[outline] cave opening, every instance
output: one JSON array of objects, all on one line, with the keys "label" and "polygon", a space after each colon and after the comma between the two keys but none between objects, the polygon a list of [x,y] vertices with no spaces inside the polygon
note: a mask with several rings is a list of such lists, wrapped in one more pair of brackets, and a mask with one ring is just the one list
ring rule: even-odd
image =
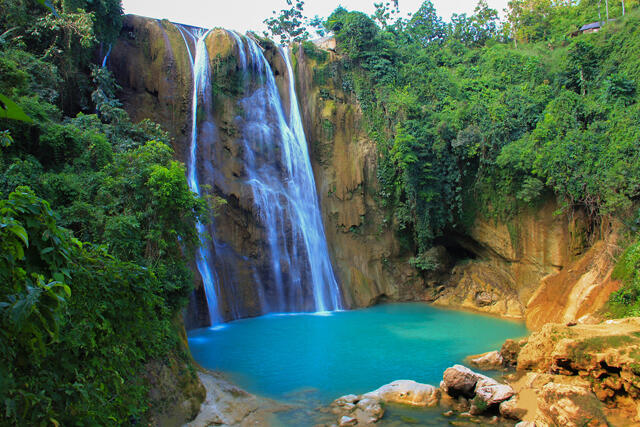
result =
[{"label": "cave opening", "polygon": [[434,244],[436,246],[443,246],[447,251],[451,258],[457,263],[461,261],[474,260],[478,258],[479,244],[472,239],[459,234],[447,234],[449,235],[439,237],[435,239]]}]

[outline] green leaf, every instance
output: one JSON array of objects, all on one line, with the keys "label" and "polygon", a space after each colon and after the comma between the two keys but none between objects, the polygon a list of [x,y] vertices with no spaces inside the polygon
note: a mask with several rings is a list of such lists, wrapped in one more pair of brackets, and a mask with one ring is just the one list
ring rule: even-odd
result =
[{"label": "green leaf", "polygon": [[8,228],[9,230],[23,241],[26,247],[30,246],[29,245],[28,236],[27,232],[24,227],[17,225],[13,225]]},{"label": "green leaf", "polygon": [[22,109],[10,99],[5,96],[0,94],[0,118],[16,120],[23,121],[29,123],[33,123],[33,121],[30,117],[26,115]]}]

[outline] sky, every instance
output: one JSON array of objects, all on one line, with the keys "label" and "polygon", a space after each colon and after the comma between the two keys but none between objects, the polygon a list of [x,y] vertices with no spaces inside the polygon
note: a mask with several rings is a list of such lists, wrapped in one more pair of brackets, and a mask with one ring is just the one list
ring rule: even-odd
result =
[{"label": "sky", "polygon": [[[157,18],[166,18],[172,21],[206,28],[221,27],[238,31],[243,33],[249,30],[260,32],[266,28],[262,21],[271,15],[274,10],[278,11],[286,6],[286,0],[162,0],[121,0],[125,13],[134,14]],[[338,6],[342,6],[349,10],[356,10],[371,14],[374,10],[373,3],[384,0],[306,0],[304,14],[311,17],[318,15],[322,17],[328,17]],[[478,0],[432,0],[439,15],[448,21],[453,13],[472,13]],[[399,0],[400,9],[402,14],[412,13],[418,10],[424,0]],[[508,0],[488,0],[489,6],[501,12],[506,6]]]}]

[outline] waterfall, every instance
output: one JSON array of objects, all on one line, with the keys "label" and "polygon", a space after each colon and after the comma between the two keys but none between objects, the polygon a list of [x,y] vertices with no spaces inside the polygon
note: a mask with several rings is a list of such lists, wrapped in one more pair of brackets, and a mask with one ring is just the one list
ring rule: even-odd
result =
[{"label": "waterfall", "polygon": [[[191,141],[187,171],[187,176],[189,187],[194,193],[201,195],[197,172],[197,157],[199,129],[198,124],[198,116],[199,108],[203,109],[206,113],[210,113],[211,105],[210,106],[211,90],[209,79],[210,73],[208,53],[206,47],[205,41],[208,31],[201,31],[194,36],[187,30],[196,40],[195,56],[192,55],[182,28],[178,27],[185,42],[192,66],[193,86],[191,128]],[[196,253],[196,266],[202,279],[206,297],[211,324],[215,325],[221,323],[222,319],[218,307],[218,278],[214,267],[213,258],[206,239],[207,233],[203,224],[198,221],[197,228],[201,243]],[[199,107],[199,102],[202,98],[202,106]]]},{"label": "waterfall", "polygon": [[296,147],[294,151],[299,157],[293,160],[292,166],[299,169],[293,175],[303,177],[296,182],[303,184],[295,187],[300,201],[298,207],[307,205],[308,209],[301,217],[305,219],[304,223],[307,227],[309,236],[305,236],[305,242],[312,247],[310,251],[310,262],[317,262],[316,266],[311,268],[314,273],[314,292],[317,306],[321,311],[342,309],[342,304],[340,290],[334,274],[329,256],[324,227],[320,213],[320,208],[308,150],[307,140],[304,131],[295,88],[295,78],[290,59],[288,48],[284,48],[282,54],[286,62],[289,84],[290,110],[289,125],[293,133]]},{"label": "waterfall", "polygon": [[112,44],[109,44],[109,47],[107,52],[104,57],[102,62],[101,67],[104,68],[106,67],[109,56],[112,50]]},{"label": "waterfall", "polygon": [[[229,317],[236,318],[248,315],[242,303],[258,304],[259,313],[306,312],[324,312],[342,309],[341,293],[330,262],[315,184],[295,89],[294,75],[287,50],[276,50],[286,63],[289,97],[288,116],[279,93],[273,71],[262,50],[254,40],[231,31],[227,34],[236,42],[237,71],[242,94],[234,111],[234,124],[238,132],[234,139],[240,150],[237,158],[242,162],[242,174],[235,178],[254,205],[250,213],[258,227],[256,239],[264,245],[254,259],[250,259],[215,237],[215,226],[197,225],[202,244],[196,254],[196,265],[204,286],[211,321],[214,326]],[[220,143],[214,119],[214,99],[210,77],[212,72],[205,42],[208,32],[185,26],[177,25],[185,44],[192,67],[193,83],[191,122],[191,141],[187,166],[187,178],[191,190],[200,195],[199,172],[211,174],[223,159],[207,157],[205,147],[215,147]],[[238,268],[250,268],[253,283],[239,283]],[[215,183],[224,187],[227,177],[215,173]],[[201,176],[211,185],[211,176]],[[196,41],[194,51],[188,41]],[[211,233],[212,241],[207,238],[207,231]]]},{"label": "waterfall", "polygon": [[[287,120],[273,72],[261,49],[253,39],[246,38],[250,55],[252,77],[246,84],[245,90],[248,94],[240,103],[244,114],[242,135],[247,176],[247,182],[252,188],[256,210],[261,221],[265,226],[276,292],[268,301],[267,312],[315,311],[320,312],[337,310],[342,308],[340,291],[330,262],[313,174],[295,90],[294,76],[288,54],[280,50],[287,67],[290,104],[289,120]],[[244,51],[244,44],[240,38],[239,50]]]}]

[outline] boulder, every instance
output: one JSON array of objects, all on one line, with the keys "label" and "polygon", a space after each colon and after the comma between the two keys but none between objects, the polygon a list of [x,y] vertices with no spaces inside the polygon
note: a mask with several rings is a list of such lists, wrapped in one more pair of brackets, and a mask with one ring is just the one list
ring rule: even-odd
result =
[{"label": "boulder", "polygon": [[377,422],[378,420],[382,418],[384,414],[384,410],[381,405],[379,400],[369,397],[364,397],[358,401],[356,409],[354,414],[357,419],[359,424],[369,424]]},{"label": "boulder", "polygon": [[518,397],[514,395],[511,398],[504,401],[499,405],[499,412],[502,417],[510,419],[518,420],[522,420],[527,413],[527,409],[520,405],[519,402]]},{"label": "boulder", "polygon": [[507,339],[501,348],[500,352],[503,362],[503,366],[506,368],[516,368],[518,361],[518,356],[522,348],[526,343],[526,338],[519,340]]},{"label": "boulder", "polygon": [[538,412],[535,421],[537,425],[542,425],[572,427],[584,426],[591,427],[605,427],[608,425],[600,403],[594,394],[586,388],[577,386],[553,383],[548,383],[542,389],[539,395],[538,402]]},{"label": "boulder", "polygon": [[486,353],[480,355],[472,356],[468,357],[469,364],[475,368],[483,370],[498,370],[502,369],[504,365],[504,361],[503,357],[499,351],[494,351]]},{"label": "boulder", "polygon": [[343,415],[339,421],[339,427],[344,427],[357,425],[358,421],[356,418],[351,417],[345,415],[344,417]]},{"label": "boulder", "polygon": [[454,365],[453,367],[446,369],[443,375],[443,381],[441,385],[444,391],[450,395],[455,397],[461,395],[468,397],[473,397],[475,388],[478,380],[484,377],[461,365]]},{"label": "boulder", "polygon": [[365,394],[364,397],[371,397],[385,402],[405,404],[415,406],[432,407],[437,405],[439,400],[439,390],[431,385],[418,383],[410,380],[399,380],[383,386],[376,390]]},{"label": "boulder", "polygon": [[483,383],[483,381],[479,381],[474,393],[476,393],[475,400],[480,400],[485,403],[487,407],[499,404],[511,398],[515,393],[513,389],[509,385],[497,383]]}]

